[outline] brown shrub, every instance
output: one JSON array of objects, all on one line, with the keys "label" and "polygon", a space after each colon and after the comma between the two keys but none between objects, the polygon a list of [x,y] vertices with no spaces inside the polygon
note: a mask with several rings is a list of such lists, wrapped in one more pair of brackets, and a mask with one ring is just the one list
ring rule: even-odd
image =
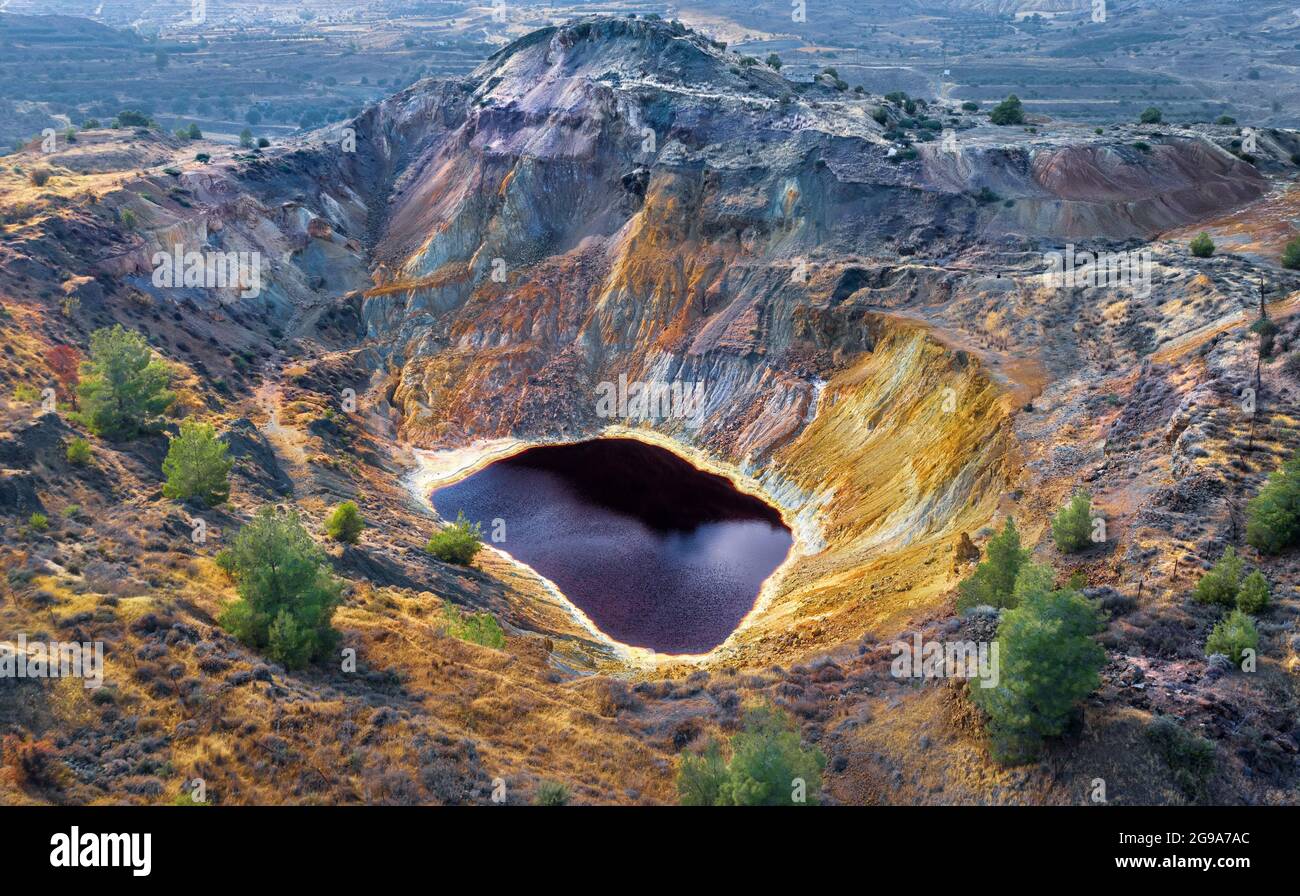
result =
[{"label": "brown shrub", "polygon": [[0,747],[4,767],[10,771],[15,781],[19,786],[43,789],[56,786],[59,775],[59,765],[55,748],[48,740],[26,740],[15,735],[6,735]]}]

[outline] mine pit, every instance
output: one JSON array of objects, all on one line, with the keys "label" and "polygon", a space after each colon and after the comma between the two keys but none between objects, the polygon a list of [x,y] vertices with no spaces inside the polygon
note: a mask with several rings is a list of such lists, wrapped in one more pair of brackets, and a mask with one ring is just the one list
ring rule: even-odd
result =
[{"label": "mine pit", "polygon": [[701,470],[665,449],[632,439],[606,438],[571,444],[534,447],[500,460],[432,492],[431,502],[441,517],[452,521],[460,513],[481,525],[485,541],[548,579],[608,637],[620,643],[668,654],[702,654],[721,644],[753,608],[763,583],[785,561],[794,540],[777,510],[718,475]]}]

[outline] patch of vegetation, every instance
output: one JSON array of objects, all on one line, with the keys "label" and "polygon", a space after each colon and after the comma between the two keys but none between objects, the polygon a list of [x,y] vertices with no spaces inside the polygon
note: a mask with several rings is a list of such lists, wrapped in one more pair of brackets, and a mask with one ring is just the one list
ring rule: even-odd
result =
[{"label": "patch of vegetation", "polygon": [[[824,755],[815,747],[804,747],[793,722],[787,714],[767,703],[745,711],[742,731],[730,737],[728,747],[729,759],[724,759],[722,745],[712,738],[700,755],[683,754],[679,762],[676,785],[682,805],[702,806],[789,805],[816,805],[821,787],[821,774],[826,762]],[[802,804],[794,799],[801,778],[805,800]]]},{"label": "patch of vegetation", "polygon": [[355,544],[365,526],[356,504],[351,501],[345,501],[337,506],[325,521],[326,534],[333,540],[349,544]]},{"label": "patch of vegetation", "polygon": [[444,632],[451,637],[488,647],[499,649],[505,646],[505,634],[499,623],[491,613],[485,611],[469,613],[462,611],[449,601],[444,599],[443,606],[443,616]]},{"label": "patch of vegetation", "polygon": [[312,540],[296,513],[281,513],[267,506],[240,530],[232,547],[221,554],[220,563],[233,576],[240,598],[222,613],[219,623],[247,646],[266,651],[271,658],[290,669],[300,668],[333,652],[340,637],[330,624],[341,598],[342,584],[331,574],[325,554]]},{"label": "patch of vegetation", "polygon": [[1024,124],[1025,120],[1022,103],[1015,94],[1011,94],[990,111],[990,120],[992,124],[1002,126],[1019,125]]},{"label": "patch of vegetation", "polygon": [[52,176],[52,172],[47,168],[34,168],[29,172],[28,177],[29,181],[33,186],[42,187],[46,185]]},{"label": "patch of vegetation", "polygon": [[1163,116],[1161,110],[1156,107],[1149,107],[1140,114],[1140,122],[1144,124],[1160,124],[1163,120]]},{"label": "patch of vegetation", "polygon": [[1052,520],[1053,538],[1058,549],[1064,553],[1078,552],[1091,545],[1092,517],[1090,495],[1085,491],[1079,491],[1074,494],[1070,502],[1055,515]]},{"label": "patch of vegetation", "polygon": [[1296,238],[1286,243],[1281,259],[1281,264],[1288,269],[1300,269],[1300,238]]},{"label": "patch of vegetation", "polygon": [[38,512],[33,512],[29,518],[29,525],[32,530],[41,533],[47,532],[50,527],[48,518],[45,514]]},{"label": "patch of vegetation", "polygon": [[1216,757],[1215,744],[1211,741],[1187,731],[1175,720],[1166,716],[1155,716],[1144,732],[1155,751],[1166,763],[1180,792],[1190,802],[1200,801],[1207,796],[1209,782],[1214,772]]},{"label": "patch of vegetation", "polygon": [[66,451],[66,458],[69,463],[78,466],[84,466],[90,464],[92,457],[92,449],[90,443],[84,438],[73,438],[68,444]]},{"label": "patch of vegetation", "polygon": [[1206,232],[1202,232],[1192,239],[1189,245],[1190,250],[1195,257],[1202,258],[1207,258],[1213,256],[1216,246]]},{"label": "patch of vegetation", "polygon": [[1300,542],[1300,449],[1272,473],[1260,491],[1247,505],[1247,519],[1246,538],[1249,544],[1266,554],[1278,554]]},{"label": "patch of vegetation", "polygon": [[91,335],[90,357],[83,368],[78,394],[81,409],[75,417],[98,436],[113,439],[127,439],[157,430],[160,416],[172,403],[174,396],[168,389],[171,377],[169,368],[163,361],[154,358],[146,340],[140,333],[117,326],[98,330]]},{"label": "patch of vegetation", "polygon": [[959,584],[960,595],[957,601],[958,611],[964,611],[979,606],[990,606],[995,608],[1015,606],[1013,593],[1019,572],[1029,556],[1029,551],[1022,548],[1019,535],[1012,517],[1007,517],[1003,531],[989,540],[985,550],[986,559],[980,562],[970,576]]},{"label": "patch of vegetation", "polygon": [[1250,615],[1259,615],[1269,604],[1270,591],[1268,583],[1261,571],[1255,570],[1244,578],[1238,591],[1236,605],[1239,610]]},{"label": "patch of vegetation", "polygon": [[998,629],[1000,672],[996,686],[987,688],[974,679],[968,688],[972,701],[988,715],[993,758],[1001,763],[1025,762],[1036,756],[1044,738],[1062,734],[1070,723],[1079,702],[1100,685],[1099,671],[1105,661],[1105,651],[1095,638],[1102,628],[1097,607],[1074,590],[1052,588],[1054,573],[1048,565],[1029,563],[1021,570],[1015,590],[1019,605],[1005,613]]},{"label": "patch of vegetation", "polygon": [[961,104],[961,108],[965,111],[972,112],[978,111],[980,107],[979,103],[972,101],[966,101]]},{"label": "patch of vegetation", "polygon": [[1199,604],[1214,604],[1229,608],[1235,606],[1240,586],[1243,565],[1233,546],[1229,545],[1224,550],[1221,556],[1212,569],[1203,575],[1195,587],[1194,598]]},{"label": "patch of vegetation", "polygon": [[766,64],[771,68],[778,71],[782,68],[782,62],[779,56],[775,53],[770,53],[766,60]]},{"label": "patch of vegetation", "polygon": [[234,461],[227,456],[229,446],[217,438],[212,424],[186,420],[181,423],[179,435],[171,440],[168,452],[161,467],[167,479],[163,487],[163,496],[176,500],[197,499],[209,507],[225,502],[229,496],[230,489],[228,477]]},{"label": "patch of vegetation", "polygon": [[562,783],[545,780],[539,783],[534,794],[533,804],[537,806],[563,806],[568,804],[571,795],[568,787]]},{"label": "patch of vegetation", "polygon": [[41,401],[41,392],[31,385],[26,383],[20,383],[15,387],[13,395],[13,401],[21,403],[35,403]]},{"label": "patch of vegetation", "polygon": [[1258,652],[1259,636],[1254,619],[1240,610],[1233,610],[1213,628],[1206,642],[1205,655],[1220,654],[1228,656],[1239,667],[1247,649]]},{"label": "patch of vegetation", "polygon": [[426,545],[425,550],[439,560],[443,562],[469,566],[482,547],[482,530],[479,524],[470,522],[460,511],[455,522],[448,525],[432,536]]}]

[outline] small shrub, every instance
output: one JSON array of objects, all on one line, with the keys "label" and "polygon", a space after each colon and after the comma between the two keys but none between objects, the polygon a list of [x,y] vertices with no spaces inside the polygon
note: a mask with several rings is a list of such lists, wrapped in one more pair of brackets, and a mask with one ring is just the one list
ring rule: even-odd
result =
[{"label": "small shrub", "polygon": [[563,806],[568,804],[571,795],[568,787],[562,783],[550,781],[543,781],[538,784],[532,803],[537,806]]},{"label": "small shrub", "polygon": [[74,438],[69,443],[66,450],[66,458],[69,463],[78,466],[84,466],[89,464],[92,458],[92,449],[90,444],[86,439],[78,438]]},{"label": "small shrub", "polygon": [[1245,650],[1258,651],[1259,635],[1253,618],[1239,610],[1233,610],[1213,628],[1207,640],[1205,650],[1205,655],[1224,654],[1231,658],[1234,664],[1240,666]]},{"label": "small shrub", "polygon": [[45,168],[37,168],[30,171],[28,177],[31,184],[38,187],[42,187],[46,185],[50,179],[52,174],[50,170]]},{"label": "small shrub", "polygon": [[1300,238],[1289,241],[1285,246],[1281,259],[1282,265],[1289,269],[1300,269]]},{"label": "small shrub", "polygon": [[[708,806],[781,805],[816,805],[821,787],[821,775],[826,763],[825,756],[816,747],[804,747],[795,725],[787,714],[767,703],[746,710],[741,732],[731,736],[729,743],[730,759],[724,759],[721,743],[711,739],[700,755],[684,754],[679,761],[677,784],[680,801],[683,805]],[[804,803],[795,801],[796,779],[803,780]]]},{"label": "small shrub", "polygon": [[35,403],[41,401],[41,393],[33,386],[29,384],[23,383],[15,387],[13,398],[15,402],[24,403]]},{"label": "small shrub", "polygon": [[1289,376],[1300,381],[1300,351],[1293,351],[1287,355],[1282,365],[1283,371]]},{"label": "small shrub", "polygon": [[133,211],[129,209],[122,209],[120,213],[120,220],[123,226],[128,229],[133,229],[136,225],[136,217]]},{"label": "small shrub", "polygon": [[505,646],[505,634],[499,623],[491,613],[485,611],[470,613],[464,612],[445,599],[443,605],[444,630],[447,635],[462,640],[497,649]]},{"label": "small shrub", "polygon": [[1144,734],[1156,753],[1165,761],[1173,775],[1175,784],[1186,800],[1193,802],[1201,800],[1207,795],[1209,781],[1214,772],[1216,755],[1214,742],[1187,731],[1175,720],[1166,716],[1156,716],[1148,726]]},{"label": "small shrub", "polygon": [[1067,553],[1080,551],[1092,544],[1091,537],[1092,521],[1090,496],[1085,490],[1074,494],[1070,502],[1053,517],[1052,524],[1053,537],[1058,550]]},{"label": "small shrub", "polygon": [[1242,570],[1242,561],[1236,556],[1235,548],[1229,545],[1211,570],[1202,576],[1195,589],[1194,596],[1196,601],[1203,604],[1214,604],[1229,608],[1235,606],[1240,585]]},{"label": "small shrub", "polygon": [[1202,258],[1207,258],[1212,256],[1216,248],[1215,244],[1205,232],[1201,232],[1196,237],[1192,239],[1189,245],[1190,250],[1195,257]]},{"label": "small shrub", "polygon": [[448,525],[431,537],[426,546],[426,551],[442,562],[464,565],[469,565],[482,547],[482,533],[480,524],[469,522],[461,511],[455,522]]},{"label": "small shrub", "polygon": [[45,514],[38,512],[33,512],[29,518],[29,525],[31,529],[37,532],[46,532],[49,528],[49,522],[48,518]]},{"label": "small shrub", "polygon": [[1255,570],[1243,580],[1237,595],[1236,603],[1237,609],[1252,616],[1260,614],[1266,607],[1269,601],[1269,587],[1267,581],[1259,570]]},{"label": "small shrub", "polygon": [[50,788],[58,783],[60,766],[55,748],[49,740],[25,740],[15,735],[5,735],[0,745],[0,753],[5,767],[11,770],[15,783],[21,787]]},{"label": "small shrub", "polygon": [[1157,107],[1149,107],[1141,113],[1140,122],[1144,124],[1158,124],[1162,122],[1162,113]]},{"label": "small shrub", "polygon": [[365,526],[356,504],[351,501],[345,501],[337,506],[327,519],[325,525],[327,535],[336,541],[351,544],[355,544]]}]

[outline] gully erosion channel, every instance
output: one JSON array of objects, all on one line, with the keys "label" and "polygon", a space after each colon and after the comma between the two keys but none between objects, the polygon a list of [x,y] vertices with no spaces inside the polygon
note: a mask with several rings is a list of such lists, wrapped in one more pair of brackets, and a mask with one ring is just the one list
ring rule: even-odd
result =
[{"label": "gully erosion channel", "polygon": [[443,519],[455,519],[459,512],[482,525],[485,538],[492,538],[494,520],[504,521],[505,539],[494,545],[550,580],[608,636],[625,644],[670,654],[705,653],[723,642],[753,608],[764,580],[786,559],[793,539],[777,511],[757,498],[739,491],[724,477],[700,470],[667,450],[632,439],[605,438],[573,444],[535,447],[495,462],[457,482],[434,489],[430,501]]}]

